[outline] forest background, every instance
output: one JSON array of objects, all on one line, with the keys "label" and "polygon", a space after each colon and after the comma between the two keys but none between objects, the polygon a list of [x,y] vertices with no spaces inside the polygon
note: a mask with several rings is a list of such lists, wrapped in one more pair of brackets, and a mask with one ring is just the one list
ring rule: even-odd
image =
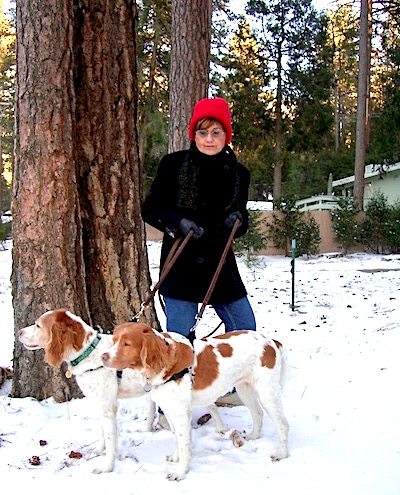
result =
[{"label": "forest background", "polygon": [[[229,2],[213,1],[210,96],[222,95],[231,103],[233,116],[234,146],[241,160],[252,172],[251,200],[262,200],[272,196],[274,167],[276,160],[276,142],[280,141],[282,168],[282,195],[300,199],[325,192],[330,172],[335,180],[353,174],[356,138],[357,86],[359,43],[359,2],[335,1],[317,2],[318,10],[307,0],[297,0],[293,2]],[[160,159],[168,150],[169,82],[171,34],[171,0],[152,1],[144,0],[139,5],[138,45],[139,103],[138,126],[140,142],[140,158],[143,164],[147,187],[154,175]],[[366,163],[384,164],[397,162],[400,158],[400,67],[399,6],[396,1],[371,2],[371,57],[366,156]],[[0,25],[0,138],[1,212],[9,209],[12,165],[15,76],[15,9],[4,11],[12,2],[1,2]],[[281,23],[283,11],[286,19]]]}]

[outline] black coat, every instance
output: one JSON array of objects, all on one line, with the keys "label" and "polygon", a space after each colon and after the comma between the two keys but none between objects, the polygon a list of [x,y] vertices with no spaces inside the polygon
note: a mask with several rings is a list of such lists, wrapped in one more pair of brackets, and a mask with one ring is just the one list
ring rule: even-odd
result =
[{"label": "black coat", "polygon": [[[149,193],[144,202],[142,209],[142,217],[145,222],[164,233],[160,263],[161,271],[175,238],[183,236],[179,229],[179,223],[182,218],[188,218],[204,229],[204,234],[198,239],[191,238],[164,281],[160,289],[161,294],[172,298],[202,303],[221,258],[231,231],[225,225],[225,220],[233,211],[240,211],[244,220],[236,233],[237,238],[248,231],[248,213],[246,208],[250,178],[249,170],[238,163],[232,150],[227,146],[218,155],[210,156],[200,153],[192,142],[191,149],[166,155],[162,159]],[[246,290],[239,273],[232,247],[228,253],[215,287],[209,301],[210,304],[231,302],[246,296]]]}]

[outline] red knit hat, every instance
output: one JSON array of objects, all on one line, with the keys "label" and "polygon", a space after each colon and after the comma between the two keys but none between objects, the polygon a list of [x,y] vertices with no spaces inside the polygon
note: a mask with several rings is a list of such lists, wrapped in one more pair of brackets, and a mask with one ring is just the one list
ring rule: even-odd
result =
[{"label": "red knit hat", "polygon": [[229,144],[232,137],[231,115],[228,104],[225,99],[219,97],[215,98],[205,98],[200,100],[195,104],[189,126],[189,136],[191,141],[195,141],[195,129],[198,122],[203,119],[208,118],[212,118],[218,120],[224,127],[226,134],[225,144]]}]

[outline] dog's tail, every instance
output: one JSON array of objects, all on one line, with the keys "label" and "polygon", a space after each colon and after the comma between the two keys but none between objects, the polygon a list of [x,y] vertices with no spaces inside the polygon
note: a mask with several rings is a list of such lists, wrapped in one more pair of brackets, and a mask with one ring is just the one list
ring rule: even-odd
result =
[{"label": "dog's tail", "polygon": [[288,354],[287,350],[283,345],[279,345],[278,349],[280,353],[281,360],[280,358],[281,363],[280,374],[280,383],[282,390],[289,377],[290,368],[289,363]]}]

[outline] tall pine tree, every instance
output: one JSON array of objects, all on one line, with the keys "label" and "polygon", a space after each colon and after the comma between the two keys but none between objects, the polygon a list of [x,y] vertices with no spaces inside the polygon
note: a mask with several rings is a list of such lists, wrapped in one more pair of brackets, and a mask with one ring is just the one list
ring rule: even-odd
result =
[{"label": "tall pine tree", "polygon": [[243,16],[239,22],[238,28],[230,40],[227,52],[221,57],[220,64],[226,69],[219,73],[219,88],[223,95],[232,103],[233,145],[241,161],[251,169],[253,189],[251,195],[253,199],[264,199],[263,194],[267,191],[272,191],[273,175],[271,164],[271,157],[273,152],[272,139],[273,123],[271,115],[271,105],[272,95],[264,90],[267,86],[266,74],[263,68],[259,52],[259,47],[248,22]]},{"label": "tall pine tree", "polygon": [[249,0],[246,11],[258,21],[257,33],[260,45],[263,49],[263,64],[266,71],[272,71],[272,87],[275,95],[274,102],[275,133],[274,140],[274,184],[273,189],[274,205],[279,205],[282,193],[282,179],[283,167],[285,163],[287,150],[285,122],[291,91],[291,82],[288,69],[289,65],[299,57],[307,57],[308,46],[313,42],[313,27],[316,16],[316,11],[313,7],[310,0]]}]

